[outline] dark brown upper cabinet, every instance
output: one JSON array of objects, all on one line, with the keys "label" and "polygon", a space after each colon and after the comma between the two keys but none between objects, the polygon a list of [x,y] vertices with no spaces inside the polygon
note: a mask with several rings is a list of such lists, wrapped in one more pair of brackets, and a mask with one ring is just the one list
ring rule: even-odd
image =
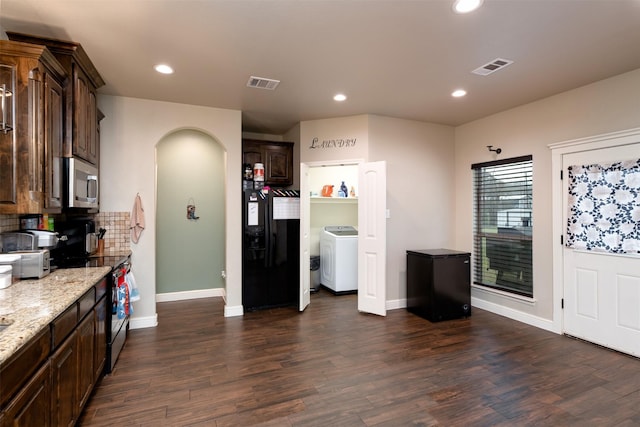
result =
[{"label": "dark brown upper cabinet", "polygon": [[62,212],[62,179],[63,111],[64,105],[63,88],[68,74],[46,46],[0,40],[0,72],[2,81],[5,85],[4,101],[7,108],[13,105],[15,114],[9,117],[11,130],[0,132],[0,214],[16,214],[49,212],[54,213]]},{"label": "dark brown upper cabinet", "polygon": [[65,101],[64,148],[64,157],[77,156],[95,165],[99,165],[99,150],[98,117],[96,98],[96,90],[105,84],[105,83],[87,54],[79,43],[64,41],[19,33],[7,32],[9,39],[18,41],[46,46],[62,65],[70,77],[64,87]]},{"label": "dark brown upper cabinet", "polygon": [[285,187],[293,184],[293,142],[287,142],[266,141],[243,139],[243,163],[248,164],[263,163],[265,171],[265,185],[280,187]]}]

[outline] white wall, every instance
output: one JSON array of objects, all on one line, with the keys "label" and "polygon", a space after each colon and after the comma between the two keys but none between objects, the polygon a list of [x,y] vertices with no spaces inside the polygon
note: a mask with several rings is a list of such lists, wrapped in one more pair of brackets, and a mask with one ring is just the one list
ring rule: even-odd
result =
[{"label": "white wall", "polygon": [[355,116],[321,120],[305,121],[300,123],[300,162],[306,163],[327,161],[368,159],[368,116],[364,115]]},{"label": "white wall", "polygon": [[241,189],[241,111],[219,109],[122,97],[99,95],[97,104],[106,117],[101,123],[101,210],[119,212],[131,210],[136,193],[140,193],[145,210],[146,228],[138,244],[132,244],[132,262],[141,296],[140,302],[136,303],[132,326],[152,326],[156,320],[155,297],[155,193],[155,176],[156,172],[155,155],[156,144],[166,135],[178,129],[189,128],[197,129],[210,135],[226,149],[225,239],[226,265],[226,300],[225,314],[241,314],[241,240],[240,192],[229,189]]},{"label": "white wall", "polygon": [[448,126],[377,116],[369,116],[369,161],[387,161],[387,207],[391,213],[387,221],[387,302],[399,301],[394,306],[402,306],[406,297],[406,250],[438,248],[461,249],[454,244],[454,195],[456,191],[454,171],[454,129]]},{"label": "white wall", "polygon": [[556,142],[632,128],[640,127],[640,69],[519,107],[457,127],[455,131],[455,199],[456,249],[472,250],[472,185],[471,164],[493,160],[497,156],[486,149],[487,144],[503,149],[498,158],[506,158],[529,154],[533,155],[534,172],[533,201],[533,240],[534,302],[530,303],[475,289],[472,292],[473,303],[538,326],[550,328],[554,312],[552,297],[552,244],[559,244],[560,236],[552,236],[552,209],[551,204],[552,176],[560,171],[551,171],[551,153],[547,145]]}]

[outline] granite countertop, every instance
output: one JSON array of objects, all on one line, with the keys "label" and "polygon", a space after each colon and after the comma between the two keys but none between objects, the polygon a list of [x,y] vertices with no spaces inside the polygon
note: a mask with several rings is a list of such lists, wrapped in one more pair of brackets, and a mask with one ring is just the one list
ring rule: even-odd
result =
[{"label": "granite countertop", "polygon": [[0,325],[11,323],[4,330],[0,330],[0,365],[77,300],[87,291],[111,271],[110,265],[102,267],[93,267],[66,269],[60,269],[39,280],[22,280],[4,289],[0,289]]}]

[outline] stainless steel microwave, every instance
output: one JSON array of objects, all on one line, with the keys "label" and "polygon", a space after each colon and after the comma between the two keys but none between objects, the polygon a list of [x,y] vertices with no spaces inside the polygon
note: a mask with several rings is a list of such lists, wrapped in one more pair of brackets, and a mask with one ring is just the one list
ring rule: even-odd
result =
[{"label": "stainless steel microwave", "polygon": [[99,205],[99,192],[98,167],[77,158],[66,158],[67,186],[67,207],[72,208],[81,208],[98,209]]}]

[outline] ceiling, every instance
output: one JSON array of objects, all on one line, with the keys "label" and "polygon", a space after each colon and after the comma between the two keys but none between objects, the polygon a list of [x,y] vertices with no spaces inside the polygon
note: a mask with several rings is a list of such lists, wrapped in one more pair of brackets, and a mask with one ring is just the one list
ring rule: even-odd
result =
[{"label": "ceiling", "polygon": [[[449,125],[458,125],[605,78],[640,68],[640,0],[485,0],[481,9],[466,15],[454,14],[450,0],[0,0],[0,25],[2,29],[80,42],[107,83],[98,93],[231,109],[242,110],[243,131],[282,135],[300,121],[364,114],[374,114]],[[515,63],[485,77],[470,72],[498,58],[510,59]],[[249,88],[245,85],[251,75],[281,80],[275,91]],[[160,75],[153,70],[155,63],[166,62],[176,70],[172,75]],[[465,98],[451,98],[450,93],[460,87],[469,92]],[[349,98],[341,104],[331,98],[339,91]]]}]

